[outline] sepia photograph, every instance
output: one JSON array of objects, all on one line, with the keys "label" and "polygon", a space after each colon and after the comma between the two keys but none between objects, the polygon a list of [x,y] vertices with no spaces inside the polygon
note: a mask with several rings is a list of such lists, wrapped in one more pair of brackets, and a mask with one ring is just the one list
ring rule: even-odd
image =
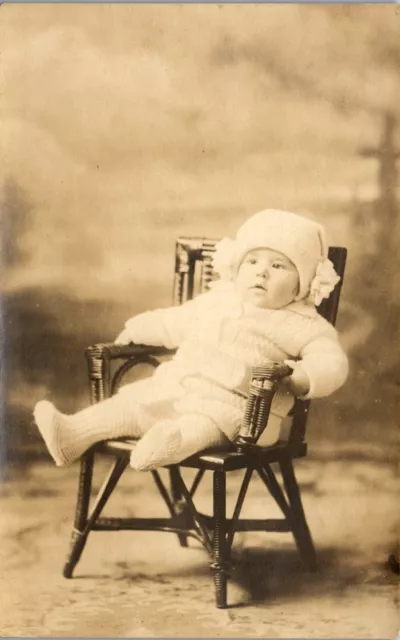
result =
[{"label": "sepia photograph", "polygon": [[393,4],[36,4],[0,5],[0,249],[1,271],[0,324],[0,635],[7,637],[391,638],[399,636],[399,411],[400,63],[400,7]]}]

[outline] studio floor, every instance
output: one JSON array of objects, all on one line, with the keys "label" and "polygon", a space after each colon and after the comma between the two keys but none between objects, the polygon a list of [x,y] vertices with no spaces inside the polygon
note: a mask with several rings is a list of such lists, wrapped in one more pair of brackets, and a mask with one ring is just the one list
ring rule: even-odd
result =
[{"label": "studio floor", "polygon": [[[194,540],[187,550],[180,547],[175,534],[138,532],[92,533],[72,581],[62,578],[62,567],[69,544],[79,466],[59,470],[47,461],[12,467],[7,480],[1,486],[0,509],[0,631],[2,636],[25,637],[196,637],[321,638],[396,638],[399,632],[398,577],[390,571],[386,561],[389,553],[395,550],[397,535],[398,474],[396,464],[381,455],[357,453],[334,459],[322,449],[317,454],[297,463],[297,475],[301,484],[305,509],[318,552],[319,571],[312,575],[305,572],[298,557],[290,534],[245,533],[237,536],[234,547],[235,565],[229,585],[229,610],[216,610],[214,603],[214,591],[207,555]],[[149,475],[128,470],[107,508],[107,513],[123,515],[163,515],[165,509]],[[254,481],[245,511],[250,517],[263,512],[272,516],[276,513],[260,481]],[[238,489],[240,476],[232,473],[228,482],[230,508]],[[211,484],[208,478],[199,490],[199,501],[207,502]]]}]

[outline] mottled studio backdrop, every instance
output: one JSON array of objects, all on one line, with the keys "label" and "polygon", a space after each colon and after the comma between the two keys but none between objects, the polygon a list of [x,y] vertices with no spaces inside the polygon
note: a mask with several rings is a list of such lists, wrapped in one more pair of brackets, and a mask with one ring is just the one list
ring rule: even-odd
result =
[{"label": "mottled studio backdrop", "polygon": [[389,455],[395,455],[395,404],[398,386],[398,268],[395,257],[399,226],[396,163],[400,151],[399,6],[225,5],[115,5],[3,5],[0,9],[0,117],[3,362],[5,396],[2,455],[32,457],[43,451],[31,421],[31,408],[40,397],[52,397],[64,411],[88,403],[83,349],[91,342],[113,340],[126,318],[148,307],[170,303],[175,239],[178,234],[223,235],[233,233],[244,217],[268,206],[317,214],[329,229],[331,244],[346,244],[350,253],[339,326],[350,355],[352,371],[348,384],[329,401],[315,403],[311,429],[311,442],[383,444]]}]

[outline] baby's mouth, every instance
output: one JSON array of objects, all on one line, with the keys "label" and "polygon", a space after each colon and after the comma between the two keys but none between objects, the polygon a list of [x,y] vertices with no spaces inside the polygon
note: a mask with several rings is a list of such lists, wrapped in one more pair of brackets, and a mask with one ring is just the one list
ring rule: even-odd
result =
[{"label": "baby's mouth", "polygon": [[260,284],[256,284],[251,287],[251,289],[262,290],[262,291],[266,291],[266,288]]}]

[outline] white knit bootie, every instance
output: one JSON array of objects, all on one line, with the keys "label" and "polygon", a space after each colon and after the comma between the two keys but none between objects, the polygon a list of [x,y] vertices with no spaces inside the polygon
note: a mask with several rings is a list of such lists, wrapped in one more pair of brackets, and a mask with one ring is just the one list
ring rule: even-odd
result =
[{"label": "white knit bootie", "polygon": [[131,454],[130,465],[136,470],[144,471],[170,464],[175,464],[196,453],[210,447],[226,445],[230,441],[209,417],[199,414],[188,414],[180,417],[175,420],[164,420],[157,423],[142,437]]},{"label": "white knit bootie", "polygon": [[128,401],[124,394],[118,395],[93,405],[72,415],[64,415],[56,409],[53,404],[47,401],[41,401],[36,404],[34,411],[34,418],[49,451],[57,466],[69,465],[94,444],[103,440],[125,436],[140,437],[144,431],[140,426],[140,407]]}]

